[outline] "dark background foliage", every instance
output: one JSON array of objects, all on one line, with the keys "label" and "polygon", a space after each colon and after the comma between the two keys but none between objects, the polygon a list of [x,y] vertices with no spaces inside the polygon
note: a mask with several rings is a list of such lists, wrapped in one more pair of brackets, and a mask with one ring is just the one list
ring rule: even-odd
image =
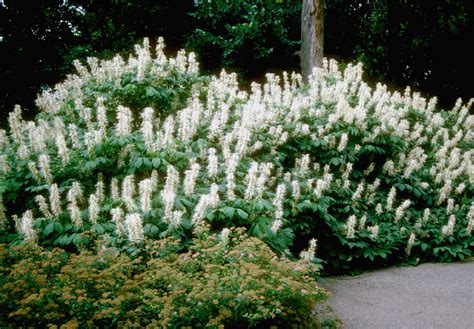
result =
[{"label": "dark background foliage", "polygon": [[[82,0],[38,0],[33,2],[24,0],[5,0],[0,2],[0,75],[2,86],[0,93],[0,111],[7,114],[16,103],[30,109],[30,115],[35,113],[34,101],[37,93],[47,86],[52,86],[72,71],[71,61],[76,58],[83,59],[89,56],[107,57],[117,52],[127,54],[134,43],[147,36],[152,40],[164,35],[170,51],[185,47],[197,51],[205,71],[215,72],[223,67],[239,72],[243,79],[259,79],[269,70],[299,70],[299,36],[301,0],[246,0],[224,1],[162,0],[158,1],[106,0],[102,1]],[[426,94],[440,96],[442,106],[449,108],[457,97],[462,97],[466,101],[474,95],[469,79],[474,73],[469,46],[474,30],[474,2],[465,0],[389,1],[385,0],[359,1],[326,0],[325,17],[325,54],[344,60],[358,60],[363,62],[369,78],[375,81],[382,80],[395,88],[410,85]]]}]

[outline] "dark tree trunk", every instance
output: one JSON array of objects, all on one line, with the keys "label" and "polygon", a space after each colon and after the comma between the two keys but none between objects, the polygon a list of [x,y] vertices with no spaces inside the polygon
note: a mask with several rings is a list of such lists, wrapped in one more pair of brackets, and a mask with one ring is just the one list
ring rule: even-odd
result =
[{"label": "dark tree trunk", "polygon": [[322,67],[323,60],[324,24],[324,0],[303,0],[301,18],[301,50],[300,54],[302,75],[306,82],[309,75],[310,75],[314,67]]}]

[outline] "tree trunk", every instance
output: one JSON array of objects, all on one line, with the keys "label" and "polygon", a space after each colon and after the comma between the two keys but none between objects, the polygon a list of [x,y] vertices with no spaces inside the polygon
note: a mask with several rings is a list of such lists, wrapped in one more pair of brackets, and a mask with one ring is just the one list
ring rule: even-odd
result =
[{"label": "tree trunk", "polygon": [[322,67],[323,59],[324,26],[324,0],[303,0],[301,16],[301,50],[300,55],[302,75],[305,81],[307,81],[310,74],[311,74],[314,67]]}]

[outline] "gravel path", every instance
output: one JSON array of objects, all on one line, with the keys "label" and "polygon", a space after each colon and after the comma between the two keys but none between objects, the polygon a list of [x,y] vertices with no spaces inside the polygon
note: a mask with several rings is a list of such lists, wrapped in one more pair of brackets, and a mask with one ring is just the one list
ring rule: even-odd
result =
[{"label": "gravel path", "polygon": [[474,329],[474,258],[464,262],[451,264],[423,264],[416,267],[393,268],[370,272],[355,277],[343,276],[326,278],[324,286],[333,294],[328,303],[334,311],[342,320],[346,329],[414,328],[419,329],[437,328],[462,329]]}]

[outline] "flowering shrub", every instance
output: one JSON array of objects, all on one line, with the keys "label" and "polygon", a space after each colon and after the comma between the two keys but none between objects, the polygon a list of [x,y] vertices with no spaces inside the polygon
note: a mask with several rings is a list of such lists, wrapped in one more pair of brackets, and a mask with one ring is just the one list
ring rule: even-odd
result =
[{"label": "flowering shrub", "polygon": [[302,328],[314,328],[316,319],[310,315],[314,304],[327,295],[313,279],[315,266],[302,260],[298,263],[277,258],[267,245],[255,238],[249,238],[242,229],[231,229],[218,237],[201,228],[189,251],[179,254],[180,243],[168,238],[151,242],[146,247],[148,259],[132,259],[124,254],[119,255],[117,249],[105,247],[97,253],[83,252],[75,256],[60,249],[49,251],[29,245],[18,247],[8,247],[0,244],[0,323],[2,328],[30,326],[33,322],[38,327],[60,326],[64,324],[68,327],[113,327],[126,328],[147,326],[173,328],[191,327],[196,328],[204,327],[217,328],[223,325],[230,328],[265,327],[272,325],[298,325]]},{"label": "flowering shrub", "polygon": [[407,89],[404,95],[389,92],[380,84],[373,90],[363,82],[361,65],[350,65],[341,72],[334,61],[325,62],[323,68],[316,69],[305,86],[298,74],[268,75],[265,85],[252,84],[250,92],[239,90],[235,75],[223,72],[218,76],[200,78],[194,56],[181,51],[175,58],[165,58],[161,39],[153,56],[145,42],[127,62],[118,57],[108,61],[89,60],[89,69],[77,63],[78,73],[39,97],[37,103],[41,111],[35,121],[23,121],[19,106],[9,116],[10,131],[0,131],[1,204],[2,240],[9,242],[33,241],[44,246],[61,246],[73,249],[101,236],[117,247],[136,253],[144,241],[172,236],[188,244],[195,226],[207,221],[215,232],[232,227],[247,227],[250,234],[264,241],[277,252],[299,255],[311,239],[311,248],[315,249],[314,239],[318,240],[318,258],[326,261],[328,270],[338,270],[375,262],[389,262],[411,259],[451,261],[471,255],[474,247],[472,232],[474,222],[473,179],[474,116],[468,114],[472,101],[465,106],[459,101],[451,112],[436,110],[436,99],[426,100]]}]

